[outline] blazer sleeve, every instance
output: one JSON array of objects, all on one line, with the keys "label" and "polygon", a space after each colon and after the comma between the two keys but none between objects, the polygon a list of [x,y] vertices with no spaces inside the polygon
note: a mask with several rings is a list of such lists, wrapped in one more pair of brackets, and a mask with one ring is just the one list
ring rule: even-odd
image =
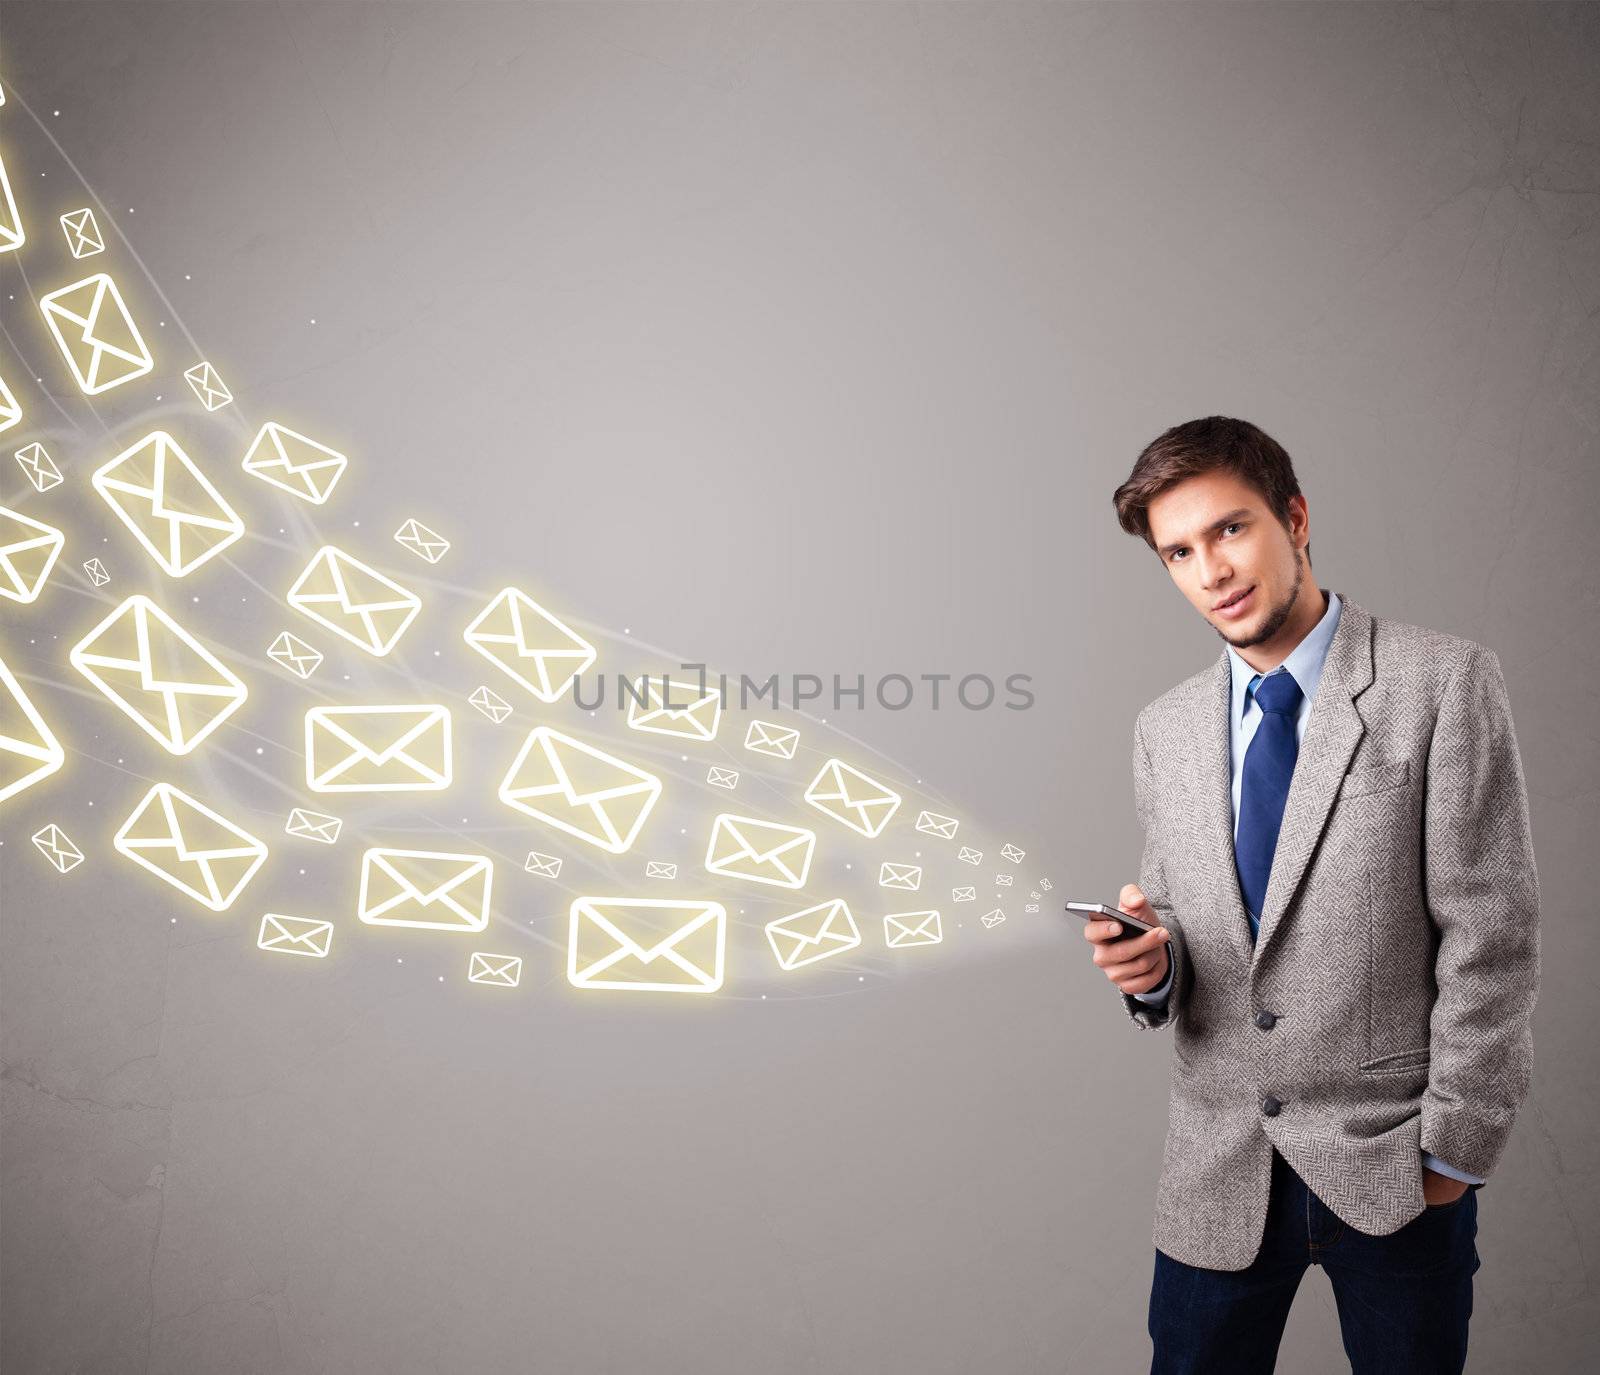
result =
[{"label": "blazer sleeve", "polygon": [[1493,652],[1473,644],[1446,684],[1428,752],[1424,822],[1424,890],[1428,914],[1438,940],[1435,962],[1436,998],[1431,1012],[1429,1080],[1422,1102],[1421,1148],[1460,1169],[1487,1179],[1498,1162],[1532,1078],[1531,1020],[1539,978],[1538,887],[1523,774],[1501,665]]},{"label": "blazer sleeve", "polygon": [[1159,838],[1154,825],[1154,782],[1147,749],[1142,739],[1142,712],[1134,730],[1133,769],[1136,813],[1143,835],[1143,847],[1138,883],[1162,925],[1172,933],[1167,948],[1171,966],[1170,992],[1164,1002],[1157,1004],[1143,1003],[1132,995],[1120,994],[1125,1007],[1133,1021],[1142,1029],[1160,1029],[1182,1010],[1188,965],[1182,929],[1174,914],[1161,862]]}]

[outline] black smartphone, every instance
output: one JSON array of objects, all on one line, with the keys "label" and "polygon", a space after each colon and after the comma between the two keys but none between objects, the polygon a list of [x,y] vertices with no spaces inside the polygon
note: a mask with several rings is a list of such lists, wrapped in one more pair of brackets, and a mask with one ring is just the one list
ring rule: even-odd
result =
[{"label": "black smartphone", "polygon": [[1132,938],[1156,929],[1158,925],[1146,923],[1118,909],[1101,903],[1069,901],[1066,905],[1066,910],[1080,916],[1086,921],[1102,919],[1117,920],[1121,926],[1123,939]]}]

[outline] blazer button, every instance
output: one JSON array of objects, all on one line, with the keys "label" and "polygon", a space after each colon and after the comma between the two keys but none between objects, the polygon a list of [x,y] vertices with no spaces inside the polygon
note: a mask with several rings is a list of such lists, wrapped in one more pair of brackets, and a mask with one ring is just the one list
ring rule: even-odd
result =
[{"label": "blazer button", "polygon": [[1263,1009],[1256,1013],[1254,1020],[1257,1027],[1263,1030],[1269,1030],[1273,1028],[1277,1019],[1273,1012]]},{"label": "blazer button", "polygon": [[1274,1096],[1269,1094],[1262,1099],[1261,1108],[1264,1115],[1274,1117],[1279,1113],[1283,1104]]}]

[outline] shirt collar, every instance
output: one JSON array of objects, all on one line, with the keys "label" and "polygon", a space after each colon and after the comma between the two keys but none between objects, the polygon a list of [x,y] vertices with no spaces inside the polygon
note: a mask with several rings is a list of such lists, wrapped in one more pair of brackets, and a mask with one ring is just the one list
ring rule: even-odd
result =
[{"label": "shirt collar", "polygon": [[[1326,609],[1321,619],[1273,672],[1285,669],[1295,678],[1307,702],[1313,702],[1339,619],[1342,603],[1337,593],[1330,590]],[[1258,674],[1229,644],[1227,651],[1230,660],[1232,697],[1232,721],[1236,726],[1242,718],[1246,705],[1246,693]]]}]

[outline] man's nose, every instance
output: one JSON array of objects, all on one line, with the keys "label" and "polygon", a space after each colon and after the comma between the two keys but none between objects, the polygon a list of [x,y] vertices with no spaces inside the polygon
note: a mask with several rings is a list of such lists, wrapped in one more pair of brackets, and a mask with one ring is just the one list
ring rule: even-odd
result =
[{"label": "man's nose", "polygon": [[1200,565],[1201,586],[1209,591],[1213,589],[1231,575],[1231,566],[1228,560],[1220,556],[1201,553],[1196,555]]}]

